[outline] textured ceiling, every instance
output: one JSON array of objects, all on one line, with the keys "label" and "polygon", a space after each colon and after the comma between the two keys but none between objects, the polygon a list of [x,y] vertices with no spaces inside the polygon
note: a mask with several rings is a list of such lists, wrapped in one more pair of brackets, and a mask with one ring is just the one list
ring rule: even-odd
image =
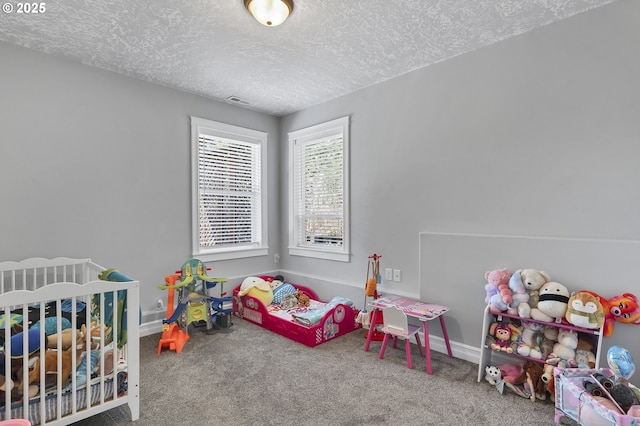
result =
[{"label": "textured ceiling", "polygon": [[347,94],[408,72],[482,47],[616,0],[295,0],[294,12],[283,25],[271,28],[257,23],[244,8],[242,0],[46,0],[44,14],[17,14],[17,1],[8,0],[14,11],[0,13],[0,40],[130,76],[227,102],[229,97],[234,96],[248,102],[247,108],[280,116]]}]

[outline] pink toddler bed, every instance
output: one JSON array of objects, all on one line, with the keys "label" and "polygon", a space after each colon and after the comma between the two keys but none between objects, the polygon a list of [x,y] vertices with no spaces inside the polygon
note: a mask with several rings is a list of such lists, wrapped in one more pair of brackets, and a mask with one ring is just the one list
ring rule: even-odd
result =
[{"label": "pink toddler bed", "polygon": [[[315,292],[309,288],[298,284],[290,284],[296,289],[301,291],[311,299],[308,307],[298,306],[291,309],[284,309],[277,303],[273,303],[267,306],[259,299],[250,295],[238,296],[240,285],[233,290],[233,303],[234,315],[253,323],[273,332],[311,347],[315,346],[360,328],[361,324],[355,321],[359,312],[348,299],[337,297],[328,302],[320,301]],[[267,280],[271,278],[262,276]]]}]

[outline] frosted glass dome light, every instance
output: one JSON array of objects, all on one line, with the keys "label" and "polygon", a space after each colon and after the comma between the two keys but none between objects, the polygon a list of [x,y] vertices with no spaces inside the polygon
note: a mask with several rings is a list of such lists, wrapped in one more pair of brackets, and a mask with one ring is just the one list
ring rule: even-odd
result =
[{"label": "frosted glass dome light", "polygon": [[293,0],[244,0],[245,7],[257,21],[266,26],[276,26],[282,24],[287,18],[293,10]]}]

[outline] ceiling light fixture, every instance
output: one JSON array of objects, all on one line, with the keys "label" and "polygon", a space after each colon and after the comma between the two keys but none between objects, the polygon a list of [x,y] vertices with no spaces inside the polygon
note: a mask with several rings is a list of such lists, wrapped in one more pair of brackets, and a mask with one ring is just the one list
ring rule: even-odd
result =
[{"label": "ceiling light fixture", "polygon": [[244,0],[245,7],[257,21],[266,26],[276,26],[282,24],[293,11],[293,0]]}]

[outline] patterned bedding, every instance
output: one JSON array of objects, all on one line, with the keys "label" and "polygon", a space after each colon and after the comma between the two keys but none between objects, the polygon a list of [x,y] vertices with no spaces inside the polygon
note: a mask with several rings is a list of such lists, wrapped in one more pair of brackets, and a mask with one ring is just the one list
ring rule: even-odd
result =
[{"label": "patterned bedding", "polygon": [[335,297],[327,303],[326,303],[315,300],[310,300],[309,306],[297,306],[288,310],[282,309],[280,305],[276,304],[272,304],[267,307],[268,310],[271,315],[275,315],[288,320],[294,321],[306,326],[312,326],[318,323],[329,310],[341,303],[349,306],[353,306],[353,302],[347,298],[339,297]]},{"label": "patterned bedding", "polygon": [[[328,302],[320,301],[314,291],[307,287],[297,284],[284,284],[282,293],[274,291],[273,303],[266,305],[260,299],[249,294],[240,296],[240,284],[233,290],[233,297],[234,315],[244,319],[275,333],[312,347],[361,328],[361,323],[356,320],[359,310],[354,307],[352,301],[343,297],[335,297]],[[288,297],[295,297],[293,293],[306,295],[309,300],[308,306],[299,306],[298,301],[291,305],[284,303]],[[282,308],[290,306],[290,309]]]}]

